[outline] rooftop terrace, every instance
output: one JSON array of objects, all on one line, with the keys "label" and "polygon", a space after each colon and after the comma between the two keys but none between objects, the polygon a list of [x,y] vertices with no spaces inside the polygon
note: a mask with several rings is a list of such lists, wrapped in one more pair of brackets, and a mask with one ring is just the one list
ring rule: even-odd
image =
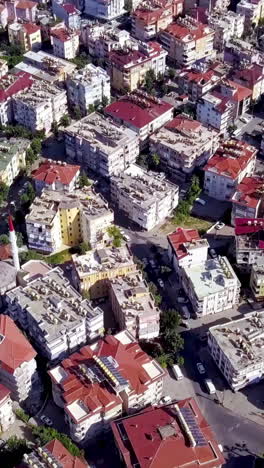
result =
[{"label": "rooftop terrace", "polygon": [[20,154],[25,151],[29,147],[30,143],[28,140],[24,139],[11,138],[10,140],[0,138],[0,173],[5,170],[8,165],[11,161],[14,156],[19,153]]}]

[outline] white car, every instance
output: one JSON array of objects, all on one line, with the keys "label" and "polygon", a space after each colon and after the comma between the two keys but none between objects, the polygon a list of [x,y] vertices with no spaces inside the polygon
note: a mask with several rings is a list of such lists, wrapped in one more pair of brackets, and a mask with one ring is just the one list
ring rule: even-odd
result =
[{"label": "white car", "polygon": [[196,365],[197,369],[200,374],[205,374],[205,372],[206,372],[204,367],[202,363],[200,362],[199,361]]},{"label": "white car", "polygon": [[127,242],[129,242],[131,240],[129,236],[127,235],[123,235],[123,239]]},{"label": "white car", "polygon": [[158,278],[158,280],[157,280],[160,287],[163,288],[164,288],[164,283],[162,279]]},{"label": "white car", "polygon": [[156,268],[156,264],[154,260],[152,258],[149,262],[151,267],[154,268]]},{"label": "white car", "polygon": [[224,228],[225,224],[226,223],[221,222],[217,222],[215,226],[215,229],[219,230],[223,228]]},{"label": "white car", "polygon": [[249,117],[243,116],[241,118],[240,116],[240,121],[246,124],[250,122],[251,119]]},{"label": "white car", "polygon": [[160,403],[166,404],[171,403],[172,400],[170,396],[165,396],[161,398]]},{"label": "white car", "polygon": [[44,415],[43,414],[40,418],[41,422],[42,422],[46,425],[49,426],[53,426],[53,423],[51,419]]}]

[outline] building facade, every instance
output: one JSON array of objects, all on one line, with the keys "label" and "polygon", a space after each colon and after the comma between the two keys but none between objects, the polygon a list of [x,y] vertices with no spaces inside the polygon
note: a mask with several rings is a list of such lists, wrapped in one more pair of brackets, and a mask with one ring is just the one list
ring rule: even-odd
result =
[{"label": "building facade", "polygon": [[26,167],[26,152],[30,145],[30,141],[25,139],[13,138],[8,139],[10,140],[5,139],[0,142],[0,181],[9,186],[13,183],[14,179],[19,175],[20,171]]},{"label": "building facade", "polygon": [[231,222],[232,226],[235,226],[235,219],[238,218],[262,218],[264,210],[263,199],[263,181],[261,177],[244,177],[238,185],[234,194],[232,198],[232,205]]},{"label": "building facade", "polygon": [[94,0],[84,0],[84,13],[85,13],[96,18],[105,20],[110,21],[117,17],[123,15],[126,11],[124,8],[124,0],[110,0],[109,2],[105,2],[102,0],[98,1]]},{"label": "building facade", "polygon": [[11,425],[15,422],[15,416],[13,412],[12,405],[12,401],[10,397],[10,390],[2,384],[0,384],[0,428],[1,432],[4,432],[8,430]]},{"label": "building facade", "polygon": [[46,188],[50,190],[58,191],[62,191],[73,192],[78,186],[79,182],[80,170],[80,166],[76,165],[71,165],[60,161],[54,162],[51,160],[44,160],[37,169],[33,170],[31,174],[31,178],[33,179],[37,195],[40,195],[43,189]]},{"label": "building facade", "polygon": [[186,229],[179,227],[175,231],[167,236],[168,244],[168,255],[170,262],[177,273],[180,273],[180,268],[184,267],[188,268],[197,265],[203,264],[207,259],[208,249],[209,245],[206,239],[201,239],[201,238],[196,229]]},{"label": "building facade", "polygon": [[17,93],[22,90],[27,89],[33,84],[33,79],[28,73],[24,72],[18,72],[14,74],[9,74],[1,77],[0,82],[0,125],[7,125],[8,123],[12,123],[14,118],[12,97]]},{"label": "building facade", "polygon": [[264,240],[263,219],[243,218],[235,218],[235,243],[236,263],[239,268],[244,271],[249,272],[252,266],[263,261],[264,261]]},{"label": "building facade", "polygon": [[252,27],[257,26],[258,26],[259,22],[263,17],[264,19],[264,1],[262,0],[255,1],[251,0],[240,0],[240,2],[236,5],[236,9],[237,13],[244,16],[245,18],[245,29],[247,32],[251,30]]},{"label": "building facade", "polygon": [[232,38],[239,38],[243,35],[244,29],[244,25],[245,17],[241,14],[228,10],[224,13],[221,11],[213,11],[208,17],[208,23],[209,27],[215,31],[214,42],[214,47],[218,50],[222,52],[226,43]]},{"label": "building facade", "polygon": [[53,463],[53,468],[57,467],[62,468],[68,468],[72,467],[77,468],[90,468],[84,459],[72,455],[64,446],[59,440],[55,439],[49,442],[42,447],[38,447],[32,452],[28,454],[24,454],[22,461],[22,468],[29,468],[34,467],[34,464],[41,466],[41,468],[49,468]]},{"label": "building facade", "polygon": [[230,124],[233,120],[234,105],[229,97],[224,96],[219,92],[213,91],[202,96],[197,102],[197,119],[202,123],[219,131],[220,134],[225,134]]},{"label": "building facade", "polygon": [[53,48],[53,54],[63,59],[69,60],[75,58],[78,53],[79,49],[79,33],[74,30],[70,30],[63,28],[55,28],[57,29],[52,28],[50,35],[51,41]]},{"label": "building facade", "polygon": [[8,37],[10,44],[17,45],[21,47],[23,51],[36,50],[40,50],[42,42],[41,35],[41,27],[32,23],[24,23],[26,24],[18,23],[11,23],[8,27]]},{"label": "building facade", "polygon": [[261,262],[257,262],[257,264],[253,265],[252,266],[251,270],[250,283],[250,287],[253,294],[255,300],[258,301],[263,301],[264,299],[264,263],[263,261]]}]

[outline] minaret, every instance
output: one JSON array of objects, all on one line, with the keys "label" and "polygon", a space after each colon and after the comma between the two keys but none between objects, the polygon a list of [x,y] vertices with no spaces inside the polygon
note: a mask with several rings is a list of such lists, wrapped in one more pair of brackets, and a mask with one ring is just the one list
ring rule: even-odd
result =
[{"label": "minaret", "polygon": [[13,224],[12,216],[10,214],[8,218],[9,230],[9,236],[11,247],[12,254],[14,266],[18,272],[19,269],[20,271],[20,266],[19,259],[17,243],[16,239],[16,235]]}]

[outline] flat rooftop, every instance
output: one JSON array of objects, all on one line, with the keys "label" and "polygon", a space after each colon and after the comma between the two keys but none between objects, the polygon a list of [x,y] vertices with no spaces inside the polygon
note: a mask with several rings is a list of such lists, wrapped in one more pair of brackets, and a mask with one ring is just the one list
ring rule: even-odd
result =
[{"label": "flat rooftop", "polygon": [[189,267],[183,267],[185,272],[185,273],[192,283],[198,300],[200,300],[210,295],[218,293],[227,289],[228,288],[238,284],[238,280],[229,262],[226,257],[218,257],[218,259],[213,259],[207,260],[204,264],[196,265]]},{"label": "flat rooftop", "polygon": [[30,145],[30,144],[29,140],[17,138],[12,138],[8,140],[4,138],[0,138],[0,173],[5,170],[8,165],[12,160],[13,157],[19,153],[20,154],[24,152]]},{"label": "flat rooftop", "polygon": [[252,366],[260,362],[264,362],[264,311],[247,314],[244,318],[223,324],[223,325],[211,327],[209,330],[211,335],[213,336],[220,347],[229,360],[234,369],[239,370],[243,370],[248,366]]},{"label": "flat rooftop", "polygon": [[35,51],[27,51],[23,56],[24,60],[15,66],[15,70],[26,72],[30,74],[39,79],[47,81],[54,82],[59,79],[67,77],[62,75],[70,74],[78,67],[75,64],[54,56],[43,51],[33,52]]},{"label": "flat rooftop", "polygon": [[123,147],[129,144],[129,141],[133,141],[137,137],[135,132],[121,125],[114,123],[111,118],[103,116],[98,111],[87,116],[71,125],[64,130],[65,135],[74,136],[79,139],[83,139],[88,142],[90,145],[95,147],[106,154],[110,154],[115,151],[119,147]]},{"label": "flat rooftop", "polygon": [[35,81],[29,89],[20,91],[15,97],[15,99],[21,101],[26,104],[32,105],[36,105],[45,103],[49,99],[59,95],[66,92],[63,89],[45,82]]},{"label": "flat rooftop", "polygon": [[63,335],[71,329],[73,329],[79,324],[83,322],[84,318],[91,320],[95,319],[103,314],[102,310],[99,307],[93,308],[88,300],[84,299],[70,284],[59,267],[51,270],[41,277],[33,280],[24,287],[19,286],[8,293],[8,297],[13,301],[18,302],[23,309],[26,308],[30,311],[30,315],[37,321],[38,325],[43,331],[47,342],[52,341],[57,337]]},{"label": "flat rooftop", "polygon": [[75,83],[77,86],[78,84],[89,85],[94,84],[98,79],[101,80],[103,76],[104,78],[109,80],[110,82],[110,77],[104,69],[96,66],[91,63],[90,63],[83,68],[84,69],[76,70],[70,78],[70,81]]}]

